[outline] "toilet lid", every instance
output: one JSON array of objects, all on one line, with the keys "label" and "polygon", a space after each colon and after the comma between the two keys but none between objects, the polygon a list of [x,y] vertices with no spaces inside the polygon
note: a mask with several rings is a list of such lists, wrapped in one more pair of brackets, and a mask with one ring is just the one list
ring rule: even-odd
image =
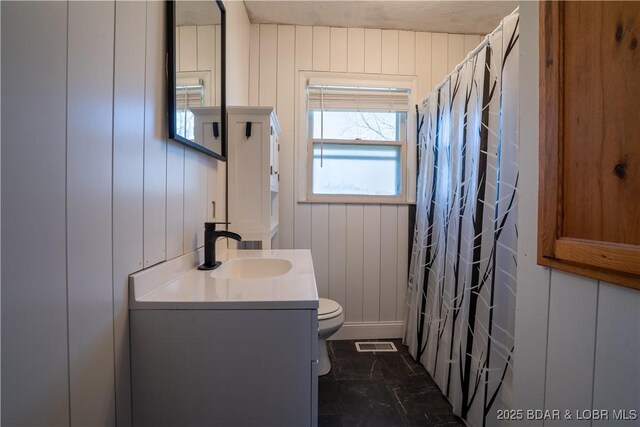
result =
[{"label": "toilet lid", "polygon": [[341,310],[341,306],[335,301],[329,299],[319,298],[318,316],[326,316]]}]

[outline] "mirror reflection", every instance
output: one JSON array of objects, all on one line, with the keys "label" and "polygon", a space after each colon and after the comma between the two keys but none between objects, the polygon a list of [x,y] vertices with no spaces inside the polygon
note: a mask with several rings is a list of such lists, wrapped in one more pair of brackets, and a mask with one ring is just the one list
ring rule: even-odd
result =
[{"label": "mirror reflection", "polygon": [[221,116],[222,94],[222,38],[221,34],[222,10],[215,1],[188,1],[180,0],[175,2],[175,53],[175,135],[197,144],[224,157]]}]

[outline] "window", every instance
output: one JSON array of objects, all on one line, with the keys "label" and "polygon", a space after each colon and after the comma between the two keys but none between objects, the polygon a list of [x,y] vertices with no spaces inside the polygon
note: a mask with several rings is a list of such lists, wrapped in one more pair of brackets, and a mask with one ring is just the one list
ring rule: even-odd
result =
[{"label": "window", "polygon": [[336,79],[308,78],[304,80],[306,129],[305,141],[307,145],[306,200],[324,202],[351,202],[394,203],[410,201],[410,190],[414,183],[407,171],[407,152],[415,153],[408,146],[409,109],[411,98],[411,87],[404,78],[399,81],[368,81],[361,76],[343,75]]},{"label": "window", "polygon": [[190,140],[195,140],[194,128],[195,122],[194,114],[190,111],[190,107],[199,107],[204,105],[205,94],[204,82],[199,79],[178,79],[176,86],[176,134],[184,137]]}]

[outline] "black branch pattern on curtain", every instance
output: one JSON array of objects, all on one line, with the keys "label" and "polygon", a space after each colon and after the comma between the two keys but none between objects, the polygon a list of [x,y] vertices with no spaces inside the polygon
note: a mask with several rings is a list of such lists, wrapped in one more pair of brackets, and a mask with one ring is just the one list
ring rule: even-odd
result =
[{"label": "black branch pattern on curtain", "polygon": [[512,381],[513,323],[517,268],[516,249],[518,233],[516,219],[519,175],[517,161],[517,65],[514,61],[518,51],[519,19],[516,12],[505,19],[498,30],[487,37],[485,46],[459,67],[422,104],[418,115],[419,155],[418,180],[419,192],[410,281],[411,302],[407,337],[412,355],[422,362],[454,406],[454,411],[470,425],[493,425],[490,415],[498,408],[509,408],[502,391],[504,383]]},{"label": "black branch pattern on curtain", "polygon": [[[435,204],[436,202],[437,174],[433,173],[431,195],[427,217],[428,217],[428,228],[426,250],[426,264],[424,270],[423,284],[422,289],[423,291],[422,296],[421,309],[419,313],[418,344],[418,350],[417,359],[420,360],[422,354],[427,345],[429,336],[430,328],[427,332],[427,336],[423,345],[422,340],[424,331],[429,281],[429,272],[437,256],[437,249],[432,253],[431,248],[432,238],[433,240]],[[441,95],[438,91],[437,109],[436,114],[435,141],[433,145],[434,170],[438,170],[439,150],[440,141],[439,134],[439,129],[441,120],[440,116],[441,100]]]},{"label": "black branch pattern on curtain", "polygon": [[[477,86],[474,80],[465,93],[465,99],[463,113],[463,124],[461,148],[461,173],[460,192],[458,210],[458,230],[457,237],[456,256],[453,267],[454,273],[453,313],[451,325],[451,333],[449,353],[449,361],[453,358],[454,343],[456,324],[464,299],[464,292],[458,294],[460,275],[460,263],[462,239],[462,232],[463,220],[467,204],[467,195],[466,178],[467,147],[469,118],[469,105],[473,93]],[[450,391],[452,364],[448,364],[447,373],[446,390],[445,395],[449,397]],[[474,76],[476,72],[477,60],[475,56],[472,63],[472,68],[471,75]],[[462,289],[465,288],[463,283]]]},{"label": "black branch pattern on curtain", "polygon": [[[487,397],[489,393],[489,372],[491,356],[495,290],[495,283],[497,267],[497,249],[499,240],[514,202],[518,185],[519,173],[516,176],[516,178],[507,208],[500,222],[500,215],[501,167],[499,159],[498,164],[496,187],[496,201],[494,213],[494,226],[493,235],[494,235],[491,259],[492,266],[489,308],[489,321],[488,323],[486,363],[484,391],[483,414],[483,426],[486,426],[486,417],[489,412],[502,385],[513,350],[511,350],[500,381],[497,386],[492,397],[488,401]],[[502,60],[501,75],[504,71],[505,65],[519,37],[518,35],[519,17],[515,25],[514,32],[512,33]],[[502,146],[502,120],[500,120],[498,146],[497,152],[500,153]],[[502,106],[502,90],[500,98],[500,103]]]},{"label": "black branch pattern on curtain", "polygon": [[[464,371],[461,377],[461,383],[463,396],[462,401],[461,418],[466,418],[468,411],[472,404],[479,384],[480,379],[476,378],[473,395],[469,397],[470,387],[471,367],[478,298],[484,281],[480,278],[482,241],[483,235],[484,204],[486,184],[489,114],[489,106],[495,90],[495,85],[490,89],[491,46],[486,47],[482,107],[482,115],[480,131],[479,161],[478,168],[476,204],[476,209],[474,213],[474,239],[473,246],[471,287],[469,305],[469,310],[465,351],[460,353],[460,357],[464,354],[464,364],[460,360],[460,367],[464,366]],[[479,368],[476,372],[482,372]]]}]

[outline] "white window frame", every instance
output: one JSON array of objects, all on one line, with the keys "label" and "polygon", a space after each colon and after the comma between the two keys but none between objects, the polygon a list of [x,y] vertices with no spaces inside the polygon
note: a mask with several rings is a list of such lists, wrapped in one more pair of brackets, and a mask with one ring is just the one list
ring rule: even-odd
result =
[{"label": "white window frame", "polygon": [[[297,100],[297,141],[296,148],[297,152],[296,173],[297,178],[296,189],[298,202],[319,203],[404,204],[415,203],[416,183],[416,113],[412,107],[416,104],[417,76],[326,72],[300,71]],[[391,87],[409,89],[409,108],[406,115],[406,126],[404,130],[406,137],[404,142],[388,141],[361,141],[366,144],[395,145],[401,145],[401,194],[385,196],[367,195],[341,195],[313,194],[312,189],[313,136],[309,124],[309,112],[307,106],[307,84],[309,79],[336,86]],[[327,143],[350,143],[344,140],[336,141],[324,139]]]}]

